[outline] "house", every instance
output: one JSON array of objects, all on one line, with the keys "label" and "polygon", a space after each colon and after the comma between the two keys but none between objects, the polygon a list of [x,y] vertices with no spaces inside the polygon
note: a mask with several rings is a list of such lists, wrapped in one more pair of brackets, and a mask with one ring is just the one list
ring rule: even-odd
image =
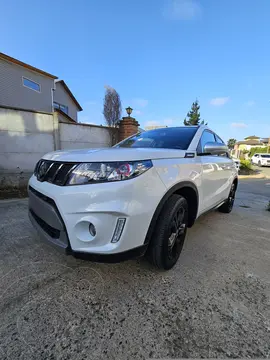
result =
[{"label": "house", "polygon": [[270,138],[261,138],[261,140],[260,138],[261,142],[263,142],[266,146],[270,146]]},{"label": "house", "polygon": [[55,88],[53,92],[53,104],[54,110],[59,111],[60,109],[60,114],[65,116],[66,115],[77,122],[78,121],[77,116],[78,111],[82,111],[82,108],[68,87],[64,81],[65,80],[55,80]]},{"label": "house", "polygon": [[0,52],[0,107],[4,107],[12,109],[18,109],[49,113],[56,111],[67,121],[72,122],[77,122],[77,113],[82,110],[80,105],[66,84],[63,80],[58,80],[57,76],[51,74],[20,61]]},{"label": "house", "polygon": [[233,154],[238,157],[242,154],[248,152],[253,148],[258,147],[266,147],[268,144],[268,140],[270,139],[263,139],[254,135],[253,136],[249,136],[247,137],[243,140],[236,142],[235,146],[234,147]]}]

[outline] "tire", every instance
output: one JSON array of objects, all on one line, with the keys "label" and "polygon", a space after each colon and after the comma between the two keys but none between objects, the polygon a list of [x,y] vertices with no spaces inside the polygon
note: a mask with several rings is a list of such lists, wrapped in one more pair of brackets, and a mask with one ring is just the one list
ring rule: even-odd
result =
[{"label": "tire", "polygon": [[236,187],[235,183],[233,183],[231,188],[230,191],[228,198],[224,204],[220,206],[218,210],[223,213],[230,213],[232,211],[234,203],[235,197]]},{"label": "tire", "polygon": [[262,165],[261,166],[261,161],[258,161],[258,166],[261,167]]},{"label": "tire", "polygon": [[171,269],[176,263],[181,253],[186,235],[188,220],[188,204],[185,198],[174,193],[166,202],[158,218],[156,226],[148,248],[147,254],[150,261],[156,268],[167,270]]}]

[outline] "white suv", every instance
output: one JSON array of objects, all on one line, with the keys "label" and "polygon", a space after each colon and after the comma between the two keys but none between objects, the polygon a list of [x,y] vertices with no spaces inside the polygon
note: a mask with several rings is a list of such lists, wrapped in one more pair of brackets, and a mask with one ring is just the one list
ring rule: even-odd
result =
[{"label": "white suv", "polygon": [[177,261],[182,249],[187,230],[200,215],[211,209],[219,208],[220,212],[229,213],[232,209],[238,181],[236,168],[233,161],[229,156],[227,147],[217,135],[205,126],[195,127],[182,127],[157,129],[137,134],[121,142],[112,148],[102,149],[87,149],[67,151],[58,151],[47,154],[37,163],[34,174],[29,181],[29,217],[42,238],[77,257],[89,258],[95,261],[114,262],[141,255],[147,254],[151,261],[159,268],[170,269]]},{"label": "white suv", "polygon": [[262,153],[255,153],[251,159],[252,164],[255,164],[259,166],[270,166],[270,154]]}]

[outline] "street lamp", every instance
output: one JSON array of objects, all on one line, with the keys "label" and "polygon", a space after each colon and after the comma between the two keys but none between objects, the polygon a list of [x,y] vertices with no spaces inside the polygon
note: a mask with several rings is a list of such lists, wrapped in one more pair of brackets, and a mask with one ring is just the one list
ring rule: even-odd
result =
[{"label": "street lamp", "polygon": [[126,108],[126,111],[129,117],[130,117],[131,114],[133,110],[130,106]]}]

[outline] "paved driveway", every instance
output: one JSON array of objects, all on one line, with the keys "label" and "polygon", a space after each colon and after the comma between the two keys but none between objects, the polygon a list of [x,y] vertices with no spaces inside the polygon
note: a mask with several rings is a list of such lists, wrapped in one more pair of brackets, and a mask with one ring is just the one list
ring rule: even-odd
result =
[{"label": "paved driveway", "polygon": [[267,178],[270,179],[270,166],[262,166],[264,167],[253,166],[253,169],[257,171],[262,175],[263,175]]},{"label": "paved driveway", "polygon": [[90,263],[64,256],[55,252],[50,246],[40,243],[27,218],[27,201],[21,200],[0,202],[1,236],[0,249],[0,359],[128,359],[192,357],[224,358],[229,357],[267,357],[270,353],[270,259],[270,213],[263,210],[268,200],[266,183],[249,184],[241,182],[235,209],[230,215],[214,212],[200,218],[189,232],[180,260],[174,269],[166,273],[154,270],[145,260],[130,261],[115,265]]}]

